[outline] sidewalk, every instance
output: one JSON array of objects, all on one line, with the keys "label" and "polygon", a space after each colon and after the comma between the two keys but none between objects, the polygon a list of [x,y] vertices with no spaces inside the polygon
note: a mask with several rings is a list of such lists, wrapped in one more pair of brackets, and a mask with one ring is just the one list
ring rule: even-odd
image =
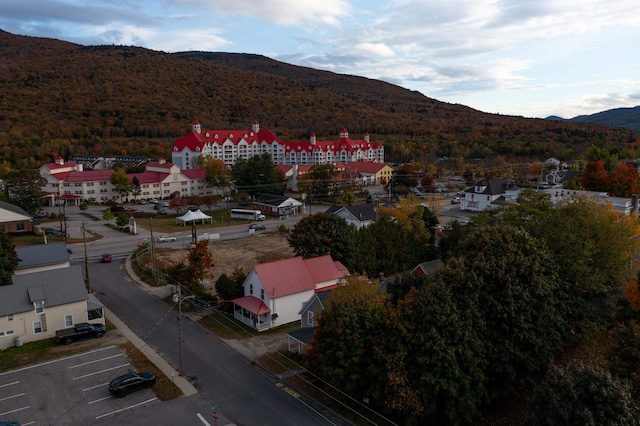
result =
[{"label": "sidewalk", "polygon": [[131,342],[159,369],[171,380],[179,387],[185,396],[189,396],[197,393],[195,387],[182,376],[179,376],[177,372],[158,354],[133,332],[116,316],[106,307],[104,309],[108,320],[115,325],[120,332]]}]

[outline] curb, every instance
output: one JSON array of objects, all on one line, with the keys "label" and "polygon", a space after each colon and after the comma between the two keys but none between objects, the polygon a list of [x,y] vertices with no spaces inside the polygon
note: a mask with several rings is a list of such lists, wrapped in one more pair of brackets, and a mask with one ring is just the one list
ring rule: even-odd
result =
[{"label": "curb", "polygon": [[178,386],[186,397],[197,393],[196,388],[182,376],[181,376],[155,351],[124,324],[118,317],[105,307],[104,309],[108,320],[113,323],[122,334],[126,338],[132,343],[159,369],[177,386]]}]

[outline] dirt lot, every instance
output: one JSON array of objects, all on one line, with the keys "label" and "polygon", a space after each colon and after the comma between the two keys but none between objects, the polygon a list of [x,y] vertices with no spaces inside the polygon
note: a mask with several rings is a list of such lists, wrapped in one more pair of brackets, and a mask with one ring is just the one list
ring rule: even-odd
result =
[{"label": "dirt lot", "polygon": [[[242,268],[245,275],[249,273],[255,264],[263,263],[293,257],[294,253],[284,234],[268,232],[257,234],[234,240],[210,241],[209,246],[214,259],[214,267],[210,269],[213,275],[212,284],[222,274],[232,275],[236,267]],[[180,261],[186,261],[188,249],[158,249],[158,258],[161,263],[174,263]]]}]

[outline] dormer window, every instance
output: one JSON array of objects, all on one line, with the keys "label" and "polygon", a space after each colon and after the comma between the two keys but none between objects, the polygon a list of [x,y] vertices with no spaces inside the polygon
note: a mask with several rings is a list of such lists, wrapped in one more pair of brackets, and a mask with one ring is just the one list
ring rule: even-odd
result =
[{"label": "dormer window", "polygon": [[38,314],[42,314],[44,311],[44,301],[37,301],[33,303],[35,309],[35,313]]}]

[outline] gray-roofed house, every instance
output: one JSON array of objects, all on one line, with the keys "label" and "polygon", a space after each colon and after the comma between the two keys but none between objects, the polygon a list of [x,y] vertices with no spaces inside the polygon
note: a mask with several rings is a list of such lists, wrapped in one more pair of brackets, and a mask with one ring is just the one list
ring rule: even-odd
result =
[{"label": "gray-roofed house", "polygon": [[421,275],[428,277],[434,275],[436,271],[440,268],[444,266],[443,260],[439,259],[433,260],[421,263],[412,270],[412,272]]},{"label": "gray-roofed house", "polygon": [[315,320],[325,308],[326,304],[330,297],[332,290],[328,290],[320,291],[313,294],[309,300],[305,303],[299,313],[301,317],[301,327],[286,333],[288,341],[288,351],[300,354],[308,353],[307,352],[311,346],[315,325]]},{"label": "gray-roofed house", "polygon": [[33,231],[32,217],[20,207],[0,200],[0,231],[13,234],[30,233]]},{"label": "gray-roofed house", "polygon": [[14,248],[20,262],[13,274],[18,275],[54,269],[67,268],[70,266],[70,259],[65,242],[55,242],[55,243],[18,247]]},{"label": "gray-roofed house", "polygon": [[256,209],[259,209],[265,216],[272,216],[283,217],[301,213],[304,208],[304,204],[296,199],[290,197],[273,194],[262,194],[255,199],[253,203]]},{"label": "gray-roofed house", "polygon": [[465,197],[461,199],[460,206],[461,210],[476,211],[482,211],[496,207],[503,203],[507,198],[511,199],[513,196],[507,196],[507,192],[514,186],[505,179],[482,179],[473,186],[469,188],[465,191]]},{"label": "gray-roofed house", "polygon": [[332,206],[326,210],[326,213],[332,213],[344,218],[349,224],[353,224],[358,230],[375,222],[377,217],[376,206],[372,203],[368,203],[355,206]]},{"label": "gray-roofed house", "polygon": [[0,350],[21,344],[54,337],[57,330],[71,327],[78,323],[87,322],[97,324],[104,324],[103,305],[94,295],[88,294],[84,282],[82,268],[78,265],[12,276],[12,285],[0,286]]}]

